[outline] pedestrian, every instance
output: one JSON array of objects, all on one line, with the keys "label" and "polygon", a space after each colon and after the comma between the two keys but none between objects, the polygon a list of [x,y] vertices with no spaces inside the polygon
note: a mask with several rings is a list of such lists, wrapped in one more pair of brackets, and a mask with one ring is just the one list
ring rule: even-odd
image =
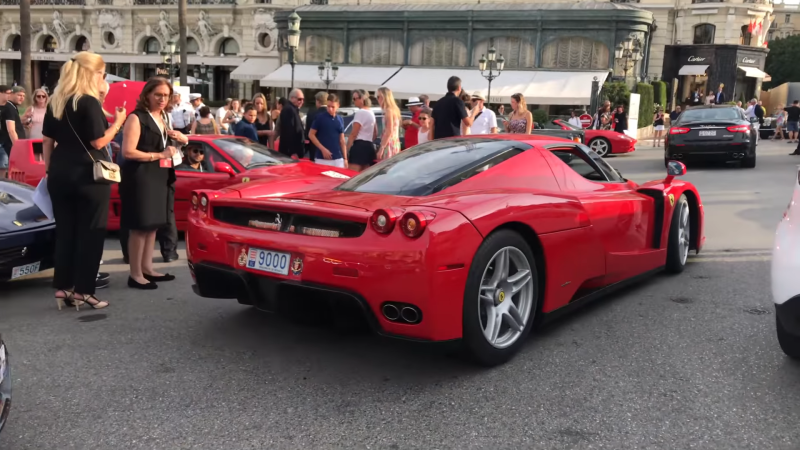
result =
[{"label": "pedestrian", "polygon": [[224,125],[229,133],[232,134],[236,124],[242,119],[242,113],[240,107],[240,101],[237,99],[233,99],[230,103],[229,107],[226,114],[221,121]]},{"label": "pedestrian", "polygon": [[232,98],[227,98],[224,104],[216,110],[215,115],[215,119],[221,134],[229,134],[229,124],[224,121],[227,116],[232,102]]},{"label": "pedestrian", "polygon": [[212,115],[208,106],[204,106],[200,108],[199,113],[200,118],[192,122],[190,131],[192,135],[219,135],[220,131],[213,115]]},{"label": "pedestrian", "polygon": [[421,110],[419,119],[420,121],[420,127],[418,131],[418,144],[422,144],[428,142],[433,139],[433,121],[431,117],[432,113],[431,109],[423,106]]},{"label": "pedestrian", "polygon": [[423,95],[419,95],[418,98],[422,103],[424,107],[431,109],[430,104],[430,100],[428,95],[422,94]]},{"label": "pedestrian", "polygon": [[478,90],[471,95],[471,102],[473,106],[473,110],[477,110],[474,115],[474,119],[471,127],[471,134],[476,135],[480,135],[497,134],[497,119],[495,113],[490,109],[485,107],[485,98]]},{"label": "pedestrian", "polygon": [[327,114],[327,103],[328,93],[323,91],[316,93],[315,96],[315,109],[310,109],[306,116],[305,123],[306,154],[308,155],[310,161],[315,161],[317,151],[313,143],[310,142],[309,135],[310,131],[315,119],[318,114]]},{"label": "pedestrian", "polygon": [[664,127],[664,113],[661,107],[658,107],[654,115],[653,123],[654,129],[653,145],[658,148],[663,139]]},{"label": "pedestrian", "polygon": [[187,103],[182,100],[181,94],[176,92],[173,96],[173,100],[171,116],[173,127],[176,131],[179,131],[184,134],[188,134],[193,127],[193,124],[195,116],[194,111],[190,104]]},{"label": "pedestrian", "polygon": [[720,104],[724,104],[726,100],[726,98],[724,92],[723,93],[724,84],[721,83],[718,88],[718,92],[716,93],[714,103],[719,105]]},{"label": "pedestrian", "polygon": [[280,99],[270,101],[269,107],[271,118],[273,123],[277,123],[280,113],[285,102],[285,98],[278,98]]},{"label": "pedestrian", "polygon": [[205,106],[203,100],[202,95],[197,93],[189,93],[190,104],[195,112],[195,120],[198,120],[200,117],[199,111],[201,107]]},{"label": "pedestrian", "polygon": [[628,128],[628,124],[627,115],[625,112],[623,105],[617,105],[616,111],[614,115],[613,121],[614,125],[614,130],[618,133],[624,134]]},{"label": "pedestrian", "polygon": [[157,288],[157,282],[167,282],[175,279],[174,275],[158,273],[153,267],[153,254],[157,231],[162,228],[170,226],[170,222],[174,215],[174,183],[176,179],[174,170],[175,154],[179,151],[172,143],[186,144],[189,140],[182,133],[169,129],[168,115],[165,110],[173,93],[172,85],[165,78],[153,77],[144,85],[135,109],[128,118],[125,124],[122,150],[125,160],[119,192],[122,205],[121,226],[130,232],[128,250],[130,272],[127,286],[137,289],[152,290]]},{"label": "pedestrian", "polygon": [[775,131],[773,135],[769,139],[779,140],[783,140],[783,134],[786,122],[787,114],[783,104],[776,107],[775,114]]},{"label": "pedestrian", "polygon": [[497,114],[501,116],[505,116],[505,107],[504,105],[500,105],[498,108]]},{"label": "pedestrian", "polygon": [[124,106],[116,108],[113,125],[109,127],[99,96],[104,82],[105,64],[100,54],[81,52],[74,55],[62,65],[59,78],[43,122],[43,151],[48,191],[51,198],[56,227],[55,270],[53,280],[58,305],[77,306],[86,304],[95,309],[105,308],[110,304],[95,297],[97,278],[105,241],[111,188],[109,184],[97,182],[94,177],[94,162],[108,158],[106,148],[125,122],[126,111]]},{"label": "pedestrian", "polygon": [[419,117],[424,103],[417,97],[410,97],[406,105],[406,106],[412,114],[412,117],[408,119],[403,119],[402,123],[404,131],[404,148],[410,148],[418,144],[418,131],[420,127]]},{"label": "pedestrian", "polygon": [[710,91],[709,91],[705,98],[704,104],[707,105],[711,105],[713,104],[715,100],[715,96],[714,92]]},{"label": "pedestrian", "polygon": [[0,178],[6,178],[6,173],[8,168],[11,149],[10,137],[8,131],[9,129],[13,128],[13,118],[10,119],[8,124],[5,118],[6,114],[7,97],[11,95],[11,87],[4,85],[0,85]]},{"label": "pedestrian", "polygon": [[[19,106],[24,102],[25,96],[25,91],[23,87],[19,86],[15,86],[7,91],[7,101],[0,112],[5,130],[3,146],[9,159],[14,144],[18,140],[26,138],[25,129],[19,111]],[[9,164],[6,162],[6,169]]]},{"label": "pedestrian", "polygon": [[24,120],[24,124],[28,138],[31,139],[42,139],[43,135],[42,130],[44,118],[47,110],[47,103],[49,99],[48,94],[42,89],[40,88],[33,91],[33,102],[30,108],[26,112],[27,120]]},{"label": "pedestrian", "polygon": [[580,118],[576,110],[571,110],[570,115],[571,113],[570,119],[569,117],[568,123],[573,126],[582,129],[583,127]]},{"label": "pedestrian", "polygon": [[396,103],[392,91],[386,87],[380,87],[376,93],[377,99],[383,112],[384,127],[376,157],[380,161],[390,158],[400,152],[401,148],[399,137],[400,122],[401,116],[399,108]]},{"label": "pedestrian", "polygon": [[691,94],[690,99],[690,105],[694,106],[698,106],[703,104],[704,100],[704,95],[703,95],[701,87],[697,87],[695,91]]},{"label": "pedestrian", "polygon": [[254,123],[256,128],[259,141],[261,144],[270,148],[272,147],[272,138],[274,134],[272,120],[269,112],[267,109],[267,100],[263,93],[256,93],[252,102],[256,109],[257,117]]},{"label": "pedestrian", "polygon": [[317,114],[311,127],[309,134],[309,138],[316,148],[315,163],[323,165],[332,166],[342,168],[347,168],[348,166],[344,133],[344,125],[342,117],[337,114],[339,103],[338,95],[333,94],[328,94],[326,111],[322,113]]},{"label": "pedestrian", "polygon": [[[460,98],[465,105],[465,109],[467,116],[470,116],[472,107],[471,96],[462,89],[462,94],[461,92]],[[461,136],[471,135],[471,126],[467,126],[462,123],[461,126]]]},{"label": "pedestrian", "polygon": [[461,135],[461,125],[471,126],[473,122],[473,118],[467,114],[464,102],[459,98],[462,90],[460,78],[453,76],[448,79],[447,86],[448,93],[439,100],[433,108],[432,113],[434,124],[434,138],[439,139]]},{"label": "pedestrian", "polygon": [[506,131],[513,134],[530,134],[533,127],[533,119],[532,114],[527,108],[524,96],[520,93],[512,94],[510,102],[512,109],[512,113],[506,125]]},{"label": "pedestrian", "polygon": [[[240,137],[244,137],[256,143],[259,142],[257,129],[255,125],[255,122],[257,118],[257,112],[255,107],[251,102],[245,106],[244,113],[241,120],[233,124],[233,134]],[[231,105],[236,104],[239,100],[234,100]]]},{"label": "pedestrian", "polygon": [[677,105],[673,111],[671,112],[669,117],[670,119],[670,125],[673,123],[678,119],[681,114],[682,110],[680,105]]},{"label": "pedestrian", "polygon": [[611,101],[606,100],[601,107],[598,108],[598,110],[594,116],[593,121],[591,128],[597,130],[610,130],[612,125]]},{"label": "pedestrian", "polygon": [[296,88],[291,91],[289,97],[288,101],[284,102],[279,118],[279,132],[280,140],[279,151],[285,155],[290,157],[294,156],[299,159],[304,157],[305,149],[305,135],[303,123],[299,110],[302,106],[304,102],[304,95],[302,90]]},{"label": "pedestrian", "polygon": [[371,109],[371,101],[367,92],[361,88],[352,92],[351,96],[356,107],[359,108],[354,114],[352,129],[347,145],[348,161],[348,168],[358,172],[362,171],[374,164],[376,157],[376,153],[374,141],[377,139],[377,123],[375,115]]},{"label": "pedestrian", "polygon": [[[749,103],[749,105],[745,113],[749,120],[752,122],[756,132],[757,144],[760,140],[760,128],[764,113],[762,108],[758,104],[758,100],[754,97]],[[791,153],[795,154],[796,152]]]}]

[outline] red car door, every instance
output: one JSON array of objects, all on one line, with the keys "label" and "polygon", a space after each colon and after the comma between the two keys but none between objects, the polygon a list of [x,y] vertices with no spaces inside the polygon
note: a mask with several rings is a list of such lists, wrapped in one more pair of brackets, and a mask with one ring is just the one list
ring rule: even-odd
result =
[{"label": "red car door", "polygon": [[606,252],[606,275],[603,284],[608,284],[652,270],[664,264],[664,250],[653,248],[654,202],[652,198],[636,191],[637,185],[622,178],[619,173],[589,149],[581,145],[559,144],[548,148],[547,160],[562,190],[576,196],[584,206]]},{"label": "red car door", "polygon": [[228,161],[222,155],[206,143],[198,141],[192,141],[183,149],[186,156],[195,149],[203,150],[204,168],[203,172],[176,169],[175,196],[174,210],[178,229],[185,230],[186,222],[190,206],[191,192],[198,189],[220,189],[235,183],[232,174],[214,171],[214,163]]}]

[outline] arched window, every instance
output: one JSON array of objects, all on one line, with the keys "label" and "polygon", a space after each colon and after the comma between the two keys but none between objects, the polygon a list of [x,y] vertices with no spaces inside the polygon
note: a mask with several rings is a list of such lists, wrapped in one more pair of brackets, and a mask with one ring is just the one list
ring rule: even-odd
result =
[{"label": "arched window", "polygon": [[225,56],[233,56],[239,54],[240,50],[238,43],[232,38],[227,38],[220,44],[219,51],[220,55]]},{"label": "arched window", "polygon": [[297,58],[299,62],[319,63],[330,57],[332,61],[336,62],[343,61],[344,57],[344,46],[339,40],[326,36],[314,35],[310,35],[301,40],[298,50]]},{"label": "arched window", "polygon": [[751,45],[752,35],[750,31],[749,30],[749,25],[745,25],[741,27],[740,44],[741,45]]},{"label": "arched window", "polygon": [[715,28],[716,28],[713,24],[698,24],[694,29],[694,33],[693,44],[714,44]]},{"label": "arched window", "polygon": [[21,36],[16,34],[12,42],[12,46],[11,47],[12,51],[20,51],[21,47]]},{"label": "arched window", "polygon": [[188,55],[189,54],[195,54],[199,53],[199,45],[197,41],[193,38],[191,37],[187,37],[186,50]]},{"label": "arched window", "polygon": [[447,37],[435,36],[416,41],[411,47],[409,55],[409,64],[419,66],[460,67],[467,66],[467,50],[465,44],[458,39]]},{"label": "arched window", "polygon": [[609,50],[604,44],[587,38],[579,37],[572,37],[568,38],[563,38],[550,42],[543,48],[542,63],[542,68],[567,69],[607,69],[609,62]]},{"label": "arched window", "polygon": [[45,52],[55,52],[58,47],[58,42],[53,36],[49,35],[45,37],[45,38],[42,49]]},{"label": "arched window", "polygon": [[498,56],[502,54],[505,60],[505,68],[513,69],[518,68],[532,68],[535,64],[535,47],[526,39],[515,37],[500,37],[482,41],[477,43],[474,48],[473,55],[473,61],[476,65],[482,55],[486,55],[492,44],[495,48]]},{"label": "arched window", "polygon": [[147,54],[158,54],[161,50],[161,45],[159,41],[154,37],[149,37],[144,44],[144,52]]},{"label": "arched window", "polygon": [[90,43],[88,39],[84,36],[80,36],[76,42],[74,50],[79,52],[84,51],[89,51],[90,49]]},{"label": "arched window", "polygon": [[349,63],[353,64],[376,65],[382,65],[403,64],[403,57],[404,49],[403,45],[399,40],[388,37],[375,36],[362,38],[355,41],[350,45]]}]

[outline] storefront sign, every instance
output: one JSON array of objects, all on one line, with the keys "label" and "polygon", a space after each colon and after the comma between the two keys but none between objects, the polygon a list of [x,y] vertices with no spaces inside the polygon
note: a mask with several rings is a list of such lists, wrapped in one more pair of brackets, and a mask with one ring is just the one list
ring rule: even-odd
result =
[{"label": "storefront sign", "polygon": [[156,67],[156,75],[159,76],[168,76],[169,74],[169,70],[165,68]]},{"label": "storefront sign", "polygon": [[756,58],[746,57],[742,57],[741,59],[741,63],[746,64],[756,64],[758,60]]},{"label": "storefront sign", "polygon": [[708,58],[695,56],[691,56],[688,58],[688,62],[702,62],[706,60]]}]

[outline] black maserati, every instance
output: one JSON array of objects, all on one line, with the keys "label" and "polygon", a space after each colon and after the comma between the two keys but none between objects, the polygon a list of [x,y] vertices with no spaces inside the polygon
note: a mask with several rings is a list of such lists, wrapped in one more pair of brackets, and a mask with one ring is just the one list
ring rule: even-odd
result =
[{"label": "black maserati", "polygon": [[665,140],[665,164],[671,159],[685,162],[700,161],[740,162],[742,167],[755,168],[756,162],[757,132],[751,121],[745,116],[744,111],[734,105],[708,105],[688,108],[672,123]]}]

